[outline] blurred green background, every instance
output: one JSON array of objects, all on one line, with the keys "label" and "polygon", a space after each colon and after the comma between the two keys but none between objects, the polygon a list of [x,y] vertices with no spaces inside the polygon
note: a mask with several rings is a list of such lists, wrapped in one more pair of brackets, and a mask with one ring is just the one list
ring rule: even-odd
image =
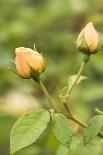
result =
[{"label": "blurred green background", "polygon": [[[47,106],[48,102],[47,102],[38,86],[34,84],[32,80],[24,80],[19,77],[8,69],[8,66],[15,68],[11,61],[15,59],[15,48],[21,46],[28,47],[33,49],[34,43],[36,44],[37,51],[43,54],[46,59],[47,63],[46,71],[41,77],[45,85],[50,93],[56,101],[59,101],[59,96],[64,90],[68,84],[68,79],[70,75],[75,74],[79,68],[82,58],[82,54],[77,51],[75,43],[78,35],[82,28],[90,21],[92,21],[99,32],[101,37],[101,46],[99,52],[95,55],[92,56],[89,63],[86,67],[84,73],[89,79],[83,81],[80,85],[76,87],[71,97],[71,107],[74,112],[81,120],[86,121],[92,116],[95,115],[94,109],[97,107],[103,110],[103,41],[102,37],[103,33],[103,0],[0,0],[0,155],[9,155],[9,137],[12,126],[18,117],[27,111],[29,111],[41,106]],[[59,145],[55,138],[50,133],[50,131],[46,131],[40,138],[37,143],[17,153],[17,155],[65,155],[66,151],[61,145],[59,148]],[[74,137],[72,147],[68,155],[103,155],[103,141],[98,140],[92,143],[85,147],[83,145],[83,139],[78,132],[77,137]],[[78,128],[76,124],[72,122],[73,128]]]}]

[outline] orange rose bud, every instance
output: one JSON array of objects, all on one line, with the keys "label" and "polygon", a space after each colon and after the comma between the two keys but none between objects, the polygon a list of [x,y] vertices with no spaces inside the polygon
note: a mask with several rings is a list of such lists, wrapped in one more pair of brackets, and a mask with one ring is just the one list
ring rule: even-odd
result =
[{"label": "orange rose bud", "polygon": [[36,76],[37,74],[39,75],[44,71],[45,67],[45,61],[42,55],[35,51],[29,48],[19,47],[18,49],[17,47],[15,51],[16,55],[15,61],[16,65],[16,68],[19,75],[24,78],[36,78],[32,76]]},{"label": "orange rose bud", "polygon": [[99,44],[99,35],[95,29],[92,22],[89,22],[82,30],[79,35],[77,39],[77,40],[76,44],[77,42],[77,48],[82,52],[88,54],[95,54],[97,51]]}]

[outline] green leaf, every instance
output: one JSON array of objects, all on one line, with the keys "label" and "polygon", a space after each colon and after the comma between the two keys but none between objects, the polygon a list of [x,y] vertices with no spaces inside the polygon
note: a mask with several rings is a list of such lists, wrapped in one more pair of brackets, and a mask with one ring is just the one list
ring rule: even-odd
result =
[{"label": "green leaf", "polygon": [[17,121],[14,125],[11,131],[10,138],[10,148],[11,154],[13,154],[17,151],[30,145],[36,141],[42,133],[47,127],[47,126],[50,121],[50,117],[49,112],[43,109],[38,109],[38,110],[31,112],[27,114],[25,114],[19,119]]},{"label": "green leaf", "polygon": [[[77,75],[73,75],[69,77],[69,82],[68,80],[69,86],[69,87],[73,84],[77,77]],[[87,77],[82,75],[81,75],[78,80],[76,84],[78,84],[82,81],[86,79],[87,79]]]},{"label": "green leaf", "polygon": [[103,126],[103,115],[97,115],[92,118],[90,120],[88,124],[87,128],[84,129],[84,143],[86,144],[90,142],[95,136],[96,138],[96,136],[102,128]]},{"label": "green leaf", "polygon": [[95,112],[96,112],[101,115],[103,115],[103,111],[99,110],[101,109],[95,108]]},{"label": "green leaf", "polygon": [[60,145],[56,153],[56,155],[68,155],[69,149],[63,145]]},{"label": "green leaf", "polygon": [[53,119],[52,124],[52,131],[54,135],[60,143],[66,146],[66,147],[70,147],[71,142],[72,138],[72,133],[71,129],[69,125],[68,119],[61,114],[59,113],[53,113],[52,116]]}]

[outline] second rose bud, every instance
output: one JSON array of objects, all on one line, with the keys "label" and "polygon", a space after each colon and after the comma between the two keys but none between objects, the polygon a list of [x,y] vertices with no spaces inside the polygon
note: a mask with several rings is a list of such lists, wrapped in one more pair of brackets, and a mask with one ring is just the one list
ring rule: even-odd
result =
[{"label": "second rose bud", "polygon": [[17,47],[15,51],[16,55],[15,61],[16,65],[17,73],[22,77],[27,79],[32,78],[37,80],[39,76],[45,69],[45,60],[42,55],[38,53],[39,52],[33,50],[29,48],[19,47],[18,49]]},{"label": "second rose bud", "polygon": [[95,29],[92,22],[89,22],[82,30],[79,35],[77,39],[77,43],[76,41],[77,45],[77,48],[82,52],[88,54],[95,54],[97,51],[99,44],[99,39],[100,41],[99,36],[99,35]]}]

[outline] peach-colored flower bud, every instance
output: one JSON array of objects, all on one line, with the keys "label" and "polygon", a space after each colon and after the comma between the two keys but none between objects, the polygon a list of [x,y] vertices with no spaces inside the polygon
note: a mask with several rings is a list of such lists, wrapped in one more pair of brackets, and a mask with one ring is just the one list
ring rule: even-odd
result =
[{"label": "peach-colored flower bud", "polygon": [[19,47],[18,49],[17,47],[15,51],[16,55],[15,61],[16,65],[16,68],[19,75],[24,78],[30,78],[32,77],[32,73],[33,71],[39,74],[43,72],[45,68],[45,61],[42,55],[35,51],[29,48]]},{"label": "peach-colored flower bud", "polygon": [[77,47],[81,52],[89,54],[95,54],[97,51],[99,43],[99,35],[95,29],[92,22],[89,22],[82,30],[79,35],[77,39]]}]

